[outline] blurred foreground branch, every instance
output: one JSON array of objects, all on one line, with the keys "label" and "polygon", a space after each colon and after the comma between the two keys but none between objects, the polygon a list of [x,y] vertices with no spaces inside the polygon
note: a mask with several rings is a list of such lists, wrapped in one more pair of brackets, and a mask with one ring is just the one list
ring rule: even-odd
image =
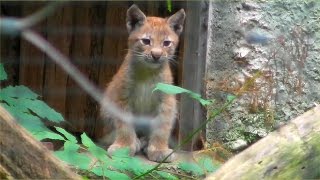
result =
[{"label": "blurred foreground branch", "polygon": [[313,109],[296,118],[284,126],[273,132],[250,147],[228,161],[215,173],[209,176],[207,179],[320,179],[320,106],[318,106]]},{"label": "blurred foreground branch", "polygon": [[40,142],[36,140],[23,128],[17,124],[15,119],[3,108],[0,105],[0,175],[0,179],[82,179],[78,175],[74,173],[64,164],[53,156],[53,154],[43,146]]}]

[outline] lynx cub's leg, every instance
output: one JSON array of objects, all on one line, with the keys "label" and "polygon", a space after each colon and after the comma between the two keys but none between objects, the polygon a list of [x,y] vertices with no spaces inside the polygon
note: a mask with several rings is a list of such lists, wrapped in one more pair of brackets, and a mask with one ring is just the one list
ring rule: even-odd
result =
[{"label": "lynx cub's leg", "polygon": [[116,134],[114,143],[108,148],[108,153],[111,154],[116,150],[120,148],[122,148],[129,147],[130,153],[130,155],[133,155],[140,150],[140,142],[138,138],[132,125],[130,125],[121,121],[116,121],[115,124],[116,130]]},{"label": "lynx cub's leg", "polygon": [[[147,150],[147,155],[149,160],[153,161],[160,162],[173,151],[173,150],[169,148],[168,143],[169,138],[171,133],[171,127],[167,126],[166,128],[165,125],[160,125],[160,127],[157,127],[157,130],[153,131],[151,136],[150,137],[149,144]],[[173,154],[164,162],[171,162],[175,159],[175,155]]]},{"label": "lynx cub's leg", "polygon": [[[154,125],[152,132],[150,136],[149,143],[147,149],[147,155],[149,159],[150,160],[159,162],[161,161],[173,151],[173,150],[169,148],[169,143],[168,143],[171,133],[172,128],[174,123],[176,112],[176,101],[174,97],[169,95],[167,99],[166,97],[165,103],[162,104],[160,113],[155,120]],[[173,154],[164,162],[171,162],[175,159],[175,155]]]}]

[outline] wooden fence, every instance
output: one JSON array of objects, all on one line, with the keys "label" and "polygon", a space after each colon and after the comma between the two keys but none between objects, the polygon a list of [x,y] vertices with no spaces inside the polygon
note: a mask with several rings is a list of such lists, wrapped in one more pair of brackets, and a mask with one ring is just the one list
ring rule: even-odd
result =
[{"label": "wooden fence", "polygon": [[[172,13],[168,12],[166,1],[139,1],[133,2],[121,1],[115,2],[105,1],[97,2],[71,2],[56,11],[54,15],[48,18],[34,28],[44,36],[51,43],[65,55],[69,57],[75,65],[101,89],[104,89],[121,64],[127,51],[127,32],[125,25],[126,10],[135,2],[147,15],[165,17],[182,8],[186,9],[187,17],[185,32],[182,36],[177,55],[178,64],[172,66],[176,84],[201,93],[205,68],[206,29],[205,22],[207,11],[206,2],[172,1]],[[98,116],[99,107],[95,101],[91,98],[65,73],[47,57],[44,53],[18,37],[8,37],[1,35],[1,60],[9,76],[9,80],[0,85],[4,86],[21,84],[27,86],[39,94],[43,100],[56,110],[63,114],[68,123],[67,129],[74,132],[87,132],[91,137],[98,138],[103,132],[103,128]],[[198,103],[182,96],[180,104],[180,118],[174,131],[174,136],[177,141],[183,139],[205,119],[204,112]],[[24,17],[34,12],[46,4],[42,2],[6,2],[1,4],[1,16],[7,16]],[[197,149],[199,137],[195,137],[192,143],[185,144],[184,149]]]}]

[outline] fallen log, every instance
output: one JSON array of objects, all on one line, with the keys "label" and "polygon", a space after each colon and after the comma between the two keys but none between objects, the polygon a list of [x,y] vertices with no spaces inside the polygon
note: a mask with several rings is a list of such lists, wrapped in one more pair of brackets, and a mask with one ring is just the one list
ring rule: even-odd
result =
[{"label": "fallen log", "polygon": [[2,107],[0,105],[0,179],[81,179],[81,177],[74,173],[64,164],[59,160],[53,156],[51,152],[45,148],[42,144],[33,138],[27,131],[17,124],[13,117]]},{"label": "fallen log", "polygon": [[271,133],[267,136],[254,144],[228,161],[216,172],[207,177],[207,179],[278,179],[320,179],[320,106],[317,106],[278,129]]}]

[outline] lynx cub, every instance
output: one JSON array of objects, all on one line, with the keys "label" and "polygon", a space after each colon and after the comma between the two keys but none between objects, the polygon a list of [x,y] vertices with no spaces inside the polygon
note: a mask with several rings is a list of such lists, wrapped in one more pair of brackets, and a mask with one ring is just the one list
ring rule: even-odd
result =
[{"label": "lynx cub", "polygon": [[[175,96],[152,91],[158,82],[172,84],[172,76],[169,65],[169,61],[174,57],[174,53],[179,41],[178,37],[182,31],[186,12],[182,9],[167,19],[156,17],[147,17],[136,5],[132,5],[127,11],[126,24],[129,33],[128,44],[129,50],[123,63],[105,91],[105,95],[111,99],[120,107],[127,111],[129,111],[135,115],[144,115],[152,117],[151,127],[147,130],[148,142],[146,149],[146,153],[149,159],[153,161],[160,161],[172,151],[168,146],[168,142],[177,111]],[[129,146],[132,156],[141,149],[141,144],[137,134],[139,127],[112,118],[107,113],[102,111],[103,118],[112,125],[115,131],[115,138],[113,144],[108,148],[108,152],[112,154],[116,149]],[[173,156],[166,160],[168,162],[173,161]]]}]

